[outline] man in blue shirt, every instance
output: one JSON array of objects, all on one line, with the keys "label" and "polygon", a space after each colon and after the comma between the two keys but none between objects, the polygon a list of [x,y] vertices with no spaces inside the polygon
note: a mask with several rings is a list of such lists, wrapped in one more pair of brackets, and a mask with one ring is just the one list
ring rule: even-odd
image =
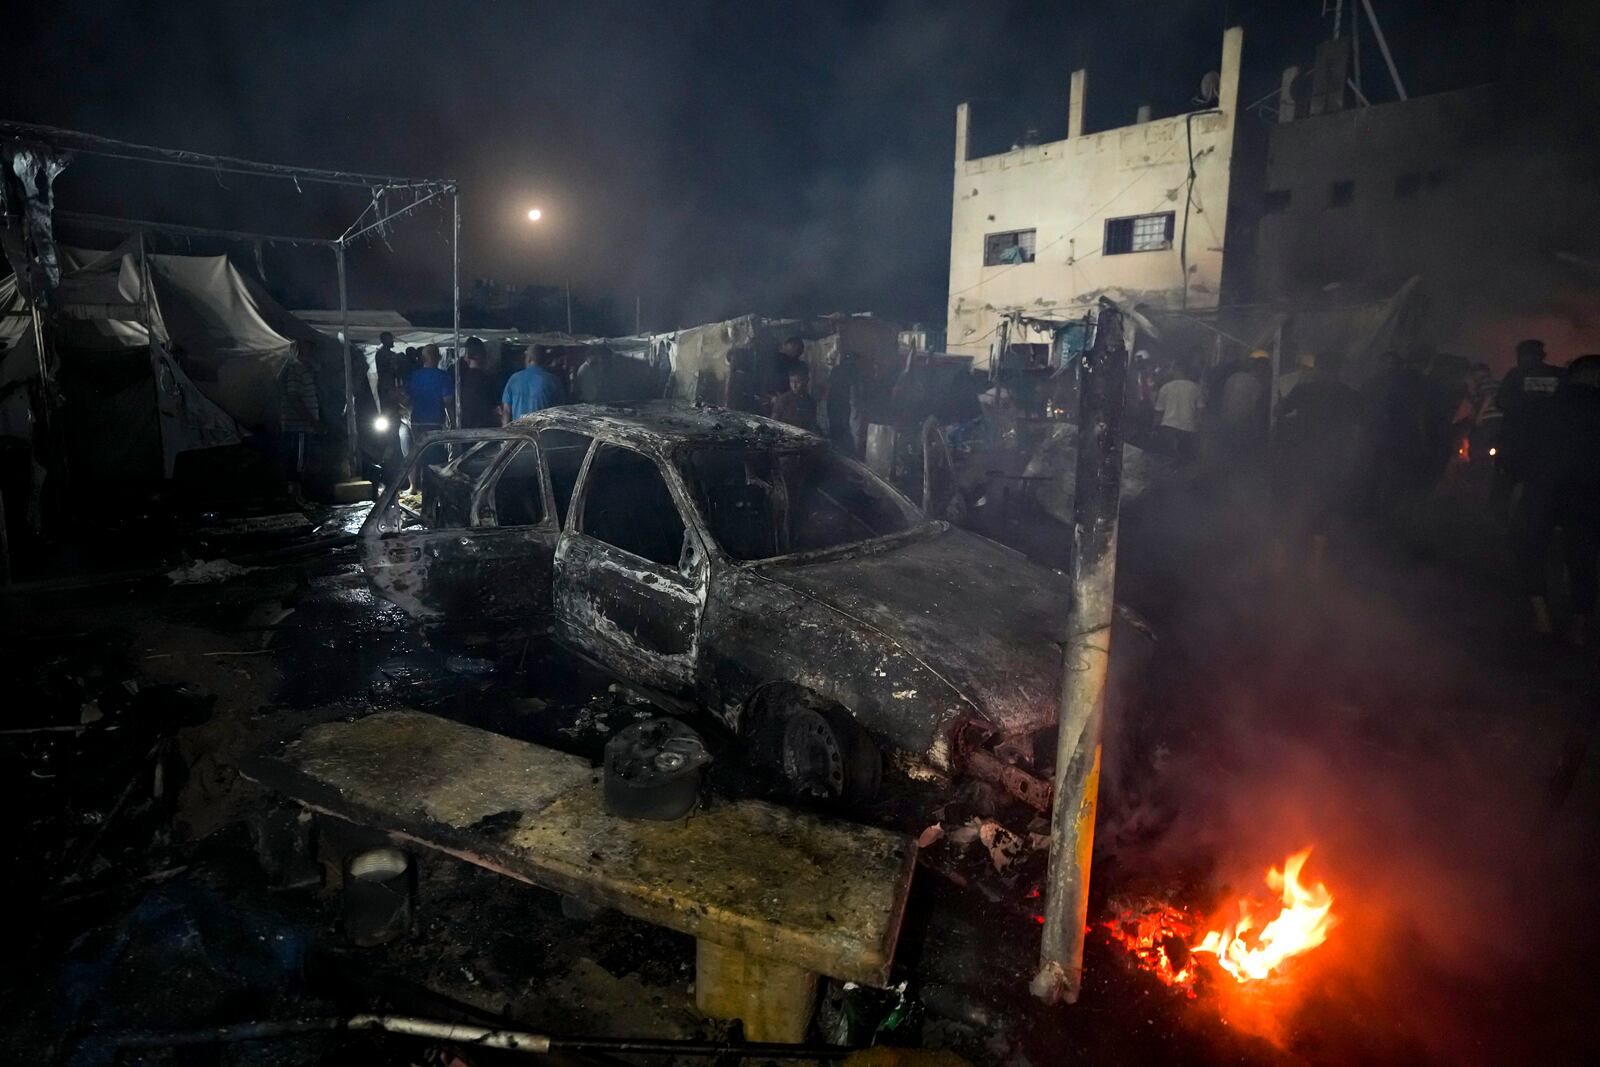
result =
[{"label": "man in blue shirt", "polygon": [[[409,404],[409,416],[400,425],[401,452],[408,460],[415,451],[417,441],[423,436],[441,429],[445,425],[449,406],[454,397],[454,384],[452,375],[438,367],[441,355],[437,345],[430,344],[424,347],[421,356],[422,364],[410,372],[406,379],[405,386]],[[409,488],[415,493],[419,488],[413,470]]]},{"label": "man in blue shirt", "polygon": [[413,433],[418,435],[440,429],[447,420],[447,408],[454,395],[454,384],[451,374],[439,368],[441,356],[437,345],[429,344],[422,350],[422,365],[412,371],[406,383],[410,401],[410,420]]},{"label": "man in blue shirt", "polygon": [[546,348],[534,348],[527,353],[525,369],[514,374],[507,380],[501,397],[500,416],[502,425],[536,411],[567,403],[566,391],[561,378],[549,369],[555,355]]}]

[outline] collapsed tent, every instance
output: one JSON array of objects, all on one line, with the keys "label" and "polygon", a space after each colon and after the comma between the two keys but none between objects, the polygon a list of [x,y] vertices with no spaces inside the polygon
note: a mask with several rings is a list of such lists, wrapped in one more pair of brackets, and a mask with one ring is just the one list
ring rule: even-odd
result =
[{"label": "collapsed tent", "polygon": [[[239,272],[225,256],[140,255],[137,237],[105,252],[60,247],[62,276],[50,299],[47,358],[39,360],[32,311],[14,276],[0,284],[0,307],[7,346],[0,369],[0,383],[15,385],[46,378],[92,386],[100,369],[110,372],[113,354],[148,353],[149,376],[142,380],[128,377],[130,364],[120,359],[123,408],[146,388],[152,388],[163,475],[170,477],[179,452],[239,442],[246,433],[276,428],[280,375],[300,343],[311,352],[324,424],[336,429],[343,409],[343,373],[339,345],[283,309],[257,281]],[[2,431],[21,437],[16,420],[8,417]]]}]

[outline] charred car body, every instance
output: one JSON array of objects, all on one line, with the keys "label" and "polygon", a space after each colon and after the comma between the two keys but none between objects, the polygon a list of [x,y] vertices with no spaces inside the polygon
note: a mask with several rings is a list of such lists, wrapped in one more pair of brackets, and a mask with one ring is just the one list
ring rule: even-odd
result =
[{"label": "charred car body", "polygon": [[800,790],[860,799],[876,790],[884,757],[915,778],[983,778],[1043,810],[1050,787],[1032,763],[1054,721],[1068,593],[1067,579],[1000,545],[925,517],[904,496],[815,436],[769,420],[729,410],[652,403],[629,406],[575,406],[547,409],[500,429],[435,434],[412,460],[421,500],[392,487],[363,527],[363,565],[378,592],[424,623],[545,629],[610,672],[663,698],[709,709]]}]

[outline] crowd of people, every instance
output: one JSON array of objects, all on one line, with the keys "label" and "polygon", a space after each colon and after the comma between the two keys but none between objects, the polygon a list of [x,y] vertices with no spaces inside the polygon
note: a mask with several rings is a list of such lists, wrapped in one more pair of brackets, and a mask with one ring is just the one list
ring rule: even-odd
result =
[{"label": "crowd of people", "polygon": [[[370,356],[361,346],[351,345],[348,358],[354,383],[356,425],[364,469],[386,483],[397,477],[423,437],[440,430],[496,427],[552,406],[609,400],[615,387],[636,393],[640,383],[628,381],[631,368],[600,346],[588,346],[573,370],[561,350],[534,344],[522,354],[520,369],[492,370],[486,343],[475,336],[464,341],[460,366],[447,369],[438,344],[397,349],[393,333],[383,332]],[[862,404],[857,359],[845,353],[832,370],[830,388],[821,401],[813,394],[803,338],[793,337],[764,355],[745,348],[731,353],[723,401],[727,406],[768,416],[813,432],[828,431],[837,446],[858,455]],[[324,430],[318,400],[320,383],[311,345],[301,344],[279,375],[277,433],[285,476],[296,490],[306,467],[307,441]]]},{"label": "crowd of people", "polygon": [[[1137,385],[1130,438],[1185,464],[1259,480],[1271,503],[1275,552],[1283,567],[1298,561],[1309,574],[1319,571],[1329,537],[1355,523],[1383,524],[1405,516],[1437,488],[1452,468],[1485,472],[1489,505],[1508,530],[1538,630],[1553,630],[1547,576],[1550,551],[1559,541],[1570,588],[1573,639],[1585,642],[1600,591],[1600,355],[1582,356],[1563,369],[1549,363],[1543,343],[1528,339],[1516,347],[1516,366],[1497,384],[1488,365],[1445,354],[1387,352],[1359,390],[1345,383],[1337,357],[1302,353],[1290,370],[1275,375],[1268,352],[1257,350],[1197,373],[1199,359],[1153,360],[1154,374]],[[392,334],[384,333],[374,355],[376,390],[356,389],[365,452],[388,481],[425,434],[448,427],[493,427],[588,394],[605,371],[593,355],[568,379],[555,351],[537,346],[526,351],[523,367],[501,378],[489,369],[485,343],[469,337],[458,374],[445,370],[436,344],[396,351]],[[745,348],[729,352],[724,404],[829,436],[843,450],[859,456],[867,389],[852,354],[840,357],[819,400],[801,338],[793,336],[768,353]],[[280,378],[279,435],[285,475],[296,484],[305,465],[307,441],[321,422],[311,351],[303,345]],[[367,356],[355,349],[351,368],[366,379]]]},{"label": "crowd of people", "polygon": [[812,387],[812,369],[805,357],[805,341],[799,336],[790,337],[769,353],[742,347],[729,350],[726,359],[728,364],[723,401],[728,408],[766,416],[817,434],[825,433],[840,450],[859,455],[860,413],[863,406],[860,395],[863,384],[859,372],[859,362],[854,353],[843,352],[828,377],[828,387],[820,405]]},{"label": "crowd of people", "polygon": [[370,369],[366,352],[352,346],[350,357],[356,382],[358,428],[365,457],[386,482],[413,453],[422,436],[447,428],[473,429],[499,426],[536,411],[568,402],[568,388],[563,376],[557,371],[558,353],[538,345],[526,350],[523,368],[502,376],[490,368],[487,347],[481,338],[469,337],[463,346],[460,368],[444,369],[441,349],[434,343],[397,351],[392,333],[382,333],[371,360],[373,388],[364,388]]},{"label": "crowd of people", "polygon": [[1559,543],[1569,588],[1572,639],[1586,642],[1600,587],[1600,355],[1583,355],[1564,368],[1551,364],[1541,341],[1530,339],[1516,345],[1515,366],[1497,384],[1488,365],[1445,354],[1388,352],[1359,389],[1346,384],[1337,359],[1306,353],[1274,379],[1269,353],[1258,350],[1195,374],[1195,362],[1174,359],[1159,365],[1145,397],[1135,397],[1134,425],[1149,430],[1133,436],[1185,465],[1209,458],[1234,475],[1260,475],[1270,498],[1279,566],[1299,560],[1311,574],[1319,570],[1330,534],[1359,523],[1382,525],[1405,519],[1455,471],[1486,492],[1488,507],[1508,532],[1538,631],[1553,631],[1548,578],[1551,550]]}]

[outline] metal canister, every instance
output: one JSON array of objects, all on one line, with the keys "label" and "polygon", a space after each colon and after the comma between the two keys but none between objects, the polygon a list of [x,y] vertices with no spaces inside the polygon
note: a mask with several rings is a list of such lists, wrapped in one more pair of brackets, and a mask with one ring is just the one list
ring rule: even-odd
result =
[{"label": "metal canister", "polygon": [[410,855],[400,848],[382,847],[353,853],[347,858],[343,888],[346,937],[355,945],[367,947],[389,943],[408,932],[411,923],[415,885],[414,867]]}]

